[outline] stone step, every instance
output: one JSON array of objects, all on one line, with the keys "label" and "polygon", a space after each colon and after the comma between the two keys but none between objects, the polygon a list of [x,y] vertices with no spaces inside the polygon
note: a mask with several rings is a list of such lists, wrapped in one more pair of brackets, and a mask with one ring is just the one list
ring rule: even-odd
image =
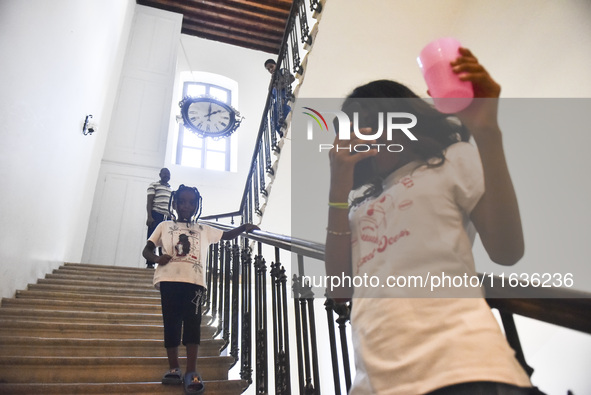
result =
[{"label": "stone step", "polygon": [[67,285],[88,287],[101,287],[112,288],[121,287],[127,290],[153,290],[155,289],[153,285],[148,283],[125,283],[109,281],[100,281],[86,280],[74,279],[52,278],[45,278],[38,280],[37,284],[50,284]]},{"label": "stone step", "polygon": [[[153,270],[142,268],[129,268],[67,263],[34,284],[30,284],[27,290],[17,291],[15,298],[0,300],[0,394],[29,394],[33,393],[58,394],[182,394],[183,386],[165,386],[160,383],[161,376],[169,369],[162,338],[163,332],[159,292],[152,286]],[[239,395],[249,386],[245,380],[227,380],[229,369],[234,365],[234,359],[226,355],[219,356],[226,342],[222,339],[212,339],[219,329],[207,325],[213,318],[204,314],[199,351],[198,368],[206,383],[207,393]],[[185,349],[182,345],[179,349],[182,368],[186,365]],[[227,347],[222,353],[228,354]]]},{"label": "stone step", "polygon": [[116,283],[121,286],[139,284],[152,287],[153,285],[153,276],[143,278],[122,276],[115,275],[111,276],[105,275],[74,274],[57,272],[55,273],[50,273],[45,276],[46,280],[53,279],[73,280],[84,281],[91,281],[97,283],[103,283],[107,282],[112,283]]},{"label": "stone step", "polygon": [[32,289],[26,290],[20,290],[16,292],[16,299],[20,300],[23,299],[47,300],[76,301],[83,300],[87,302],[109,303],[136,304],[156,305],[160,306],[160,297],[158,292],[154,293],[150,293],[150,296],[129,296],[118,294],[84,294],[83,297],[78,293],[56,288],[56,291],[49,291]]},{"label": "stone step", "polygon": [[[0,336],[0,355],[25,356],[61,356],[80,357],[84,356],[93,357],[122,357],[126,356],[141,357],[161,357],[166,355],[163,340],[149,339],[140,340],[136,339],[91,339],[69,338],[56,338],[21,336]],[[203,339],[199,347],[199,356],[219,356],[224,343],[223,339]],[[185,356],[185,349],[182,345],[179,350],[180,356]]]},{"label": "stone step", "polygon": [[153,288],[151,289],[131,289],[112,287],[81,286],[57,284],[49,284],[28,284],[28,290],[59,291],[75,292],[81,294],[82,299],[87,294],[98,294],[100,295],[105,294],[127,296],[136,296],[159,297],[159,291]]},{"label": "stone step", "polygon": [[135,278],[144,279],[153,278],[154,273],[154,269],[142,269],[143,271],[134,272],[124,271],[101,270],[99,269],[90,269],[72,268],[68,266],[64,266],[53,270],[52,274],[63,274],[78,275],[99,276],[122,277],[126,278],[131,277]]},{"label": "stone step", "polygon": [[101,312],[89,311],[61,310],[30,308],[9,307],[4,307],[0,309],[0,318],[6,319],[15,318],[34,320],[40,320],[48,322],[89,323],[99,322],[113,324],[140,324],[145,323],[151,325],[157,325],[162,323],[162,314],[156,313],[141,313],[137,312],[132,314],[125,312]]},{"label": "stone step", "polygon": [[[23,383],[76,383],[85,382],[94,383],[98,382],[111,383],[142,382],[152,382],[160,379],[168,369],[167,357],[78,357],[0,356],[0,382]],[[204,380],[228,380],[228,371],[235,360],[231,357],[227,356],[199,357],[197,368]],[[181,367],[186,365],[186,358],[179,358]]]},{"label": "stone step", "polygon": [[22,308],[52,310],[71,310],[101,312],[127,312],[131,314],[144,313],[161,314],[161,308],[159,300],[152,304],[116,303],[112,303],[89,301],[74,299],[64,300],[49,298],[3,298],[0,306],[10,308]]},{"label": "stone step", "polygon": [[71,263],[66,263],[59,268],[64,268],[78,270],[85,270],[100,271],[113,273],[117,273],[140,274],[154,269],[141,268],[135,267],[115,266],[99,265],[92,264]]},{"label": "stone step", "polygon": [[[27,336],[40,337],[79,338],[110,339],[161,339],[163,335],[163,325],[140,324],[79,323],[50,322],[38,320],[14,318],[8,318],[0,317],[0,335],[9,335],[26,334]],[[212,339],[217,329],[202,324],[201,331],[201,339]]]},{"label": "stone step", "polygon": [[[0,318],[9,319],[39,320],[49,322],[88,323],[129,324],[139,324],[158,325],[162,324],[162,315],[160,311],[150,312],[117,312],[85,311],[73,309],[65,310],[34,308],[23,308],[19,306],[14,307],[7,306],[0,309]],[[202,324],[205,325],[212,321],[212,317],[208,315],[202,315]]]},{"label": "stone step", "polygon": [[[97,395],[146,394],[179,395],[184,394],[183,385],[163,385],[159,382],[117,383],[92,383],[84,384],[80,383],[50,384],[43,383],[39,384],[25,384],[21,383],[15,384],[0,384],[0,394],[4,394],[19,395],[24,394],[28,395],[33,394],[54,394],[63,395],[80,394]],[[224,395],[239,395],[247,388],[247,382],[242,380],[220,380],[212,381],[204,378],[205,386],[205,393],[209,394]]]}]

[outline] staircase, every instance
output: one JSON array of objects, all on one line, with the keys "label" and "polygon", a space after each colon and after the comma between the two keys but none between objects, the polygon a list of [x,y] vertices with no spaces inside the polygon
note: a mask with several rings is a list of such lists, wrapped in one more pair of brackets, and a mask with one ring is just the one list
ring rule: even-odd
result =
[{"label": "staircase", "polygon": [[[159,381],[168,368],[164,345],[159,293],[152,286],[153,270],[82,264],[66,264],[23,291],[17,291],[15,298],[2,299],[0,310],[0,394],[184,394],[183,387],[163,385]],[[204,315],[197,367],[204,380],[207,394],[239,394],[248,386],[244,380],[228,380],[228,372],[234,361],[232,357],[219,355],[224,340],[214,338],[215,328],[206,325],[212,318]],[[183,372],[185,365],[184,347],[180,345],[179,350]]]}]

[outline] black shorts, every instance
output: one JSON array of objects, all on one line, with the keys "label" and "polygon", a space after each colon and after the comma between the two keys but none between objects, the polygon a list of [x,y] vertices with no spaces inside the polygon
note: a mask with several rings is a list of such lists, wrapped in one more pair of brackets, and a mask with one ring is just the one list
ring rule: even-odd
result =
[{"label": "black shorts", "polygon": [[164,346],[167,348],[179,346],[181,341],[181,332],[183,345],[200,343],[201,310],[202,299],[206,293],[204,287],[195,284],[179,282],[160,282],[160,289],[162,310],[164,329]]},{"label": "black shorts", "polygon": [[494,382],[468,382],[449,386],[430,392],[425,395],[521,395],[544,394],[540,392],[535,392],[536,388],[526,387],[519,387],[509,384]]}]

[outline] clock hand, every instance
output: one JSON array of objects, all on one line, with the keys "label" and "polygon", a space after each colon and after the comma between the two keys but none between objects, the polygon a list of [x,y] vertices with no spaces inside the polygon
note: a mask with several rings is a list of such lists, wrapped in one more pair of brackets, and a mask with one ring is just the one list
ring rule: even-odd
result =
[{"label": "clock hand", "polygon": [[210,117],[214,114],[221,112],[221,110],[216,110],[218,111],[210,112],[209,113],[205,115],[208,119],[208,121],[210,121]]},{"label": "clock hand", "polygon": [[207,116],[207,121],[210,121],[210,119],[209,119],[211,115],[212,105],[213,104],[209,103],[208,110],[208,114],[205,115],[206,118]]}]

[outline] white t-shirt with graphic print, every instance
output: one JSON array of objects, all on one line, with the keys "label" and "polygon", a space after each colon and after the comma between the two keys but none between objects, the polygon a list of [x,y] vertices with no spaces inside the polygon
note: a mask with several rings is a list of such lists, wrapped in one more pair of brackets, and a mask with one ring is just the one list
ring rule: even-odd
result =
[{"label": "white t-shirt with graphic print", "polygon": [[209,245],[220,241],[223,234],[222,230],[206,225],[198,223],[189,223],[169,221],[164,221],[158,225],[148,240],[154,243],[155,247],[162,247],[163,253],[173,257],[167,265],[158,265],[154,274],[153,284],[158,289],[160,281],[181,282],[192,283],[206,287],[205,274],[205,267]]},{"label": "white t-shirt with graphic print", "polygon": [[351,318],[356,367],[356,376],[350,394],[423,394],[444,386],[473,381],[494,381],[526,387],[531,385],[528,377],[517,361],[489,307],[479,291],[467,297],[429,296],[429,291],[407,282],[407,288],[390,288],[383,285],[389,276],[399,277],[437,275],[443,272],[451,277],[476,274],[472,250],[473,235],[469,215],[485,191],[482,168],[477,148],[468,143],[455,143],[447,149],[443,166],[432,168],[410,163],[391,174],[384,182],[384,190],[378,197],[365,201],[350,213],[352,236],[352,267],[354,276],[380,279],[380,285],[355,288]]}]

